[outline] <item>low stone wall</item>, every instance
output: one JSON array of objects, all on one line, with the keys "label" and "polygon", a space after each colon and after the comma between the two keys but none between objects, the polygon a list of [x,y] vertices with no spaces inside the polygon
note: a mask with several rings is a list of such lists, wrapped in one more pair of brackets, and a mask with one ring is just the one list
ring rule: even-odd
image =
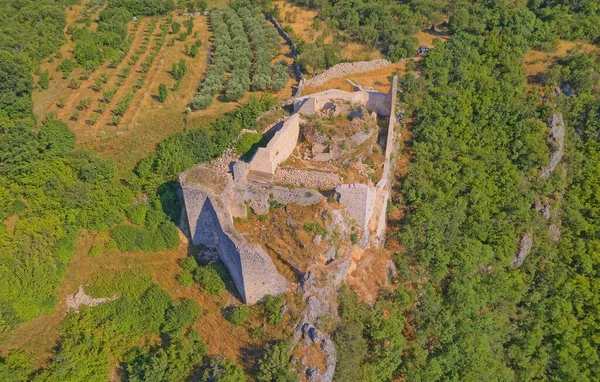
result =
[{"label": "low stone wall", "polygon": [[384,59],[375,59],[377,60],[344,63],[340,63],[326,70],[322,73],[308,80],[307,81],[306,85],[310,87],[317,87],[323,85],[330,80],[336,78],[343,77],[350,74],[367,72],[384,68],[394,64]]},{"label": "low stone wall", "polygon": [[250,171],[272,174],[274,174],[277,166],[286,160],[292,153],[298,141],[300,130],[300,120],[298,114],[294,114],[284,123],[281,129],[277,131],[266,147],[258,149],[250,163]]},{"label": "low stone wall", "polygon": [[180,177],[192,243],[196,245],[202,244],[208,247],[216,247],[220,258],[228,270],[244,302],[250,304],[256,303],[266,295],[275,295],[283,293],[287,290],[287,283],[284,277],[279,274],[270,256],[257,244],[251,244],[235,229],[229,209],[220,196],[207,187],[188,181],[186,173],[182,173]]}]

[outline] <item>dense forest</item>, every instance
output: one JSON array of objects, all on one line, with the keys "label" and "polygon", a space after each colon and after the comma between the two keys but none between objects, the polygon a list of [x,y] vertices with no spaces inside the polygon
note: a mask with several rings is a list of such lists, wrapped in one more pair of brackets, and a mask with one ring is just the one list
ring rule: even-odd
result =
[{"label": "dense forest", "polygon": [[509,26],[524,29],[533,39],[531,47],[551,49],[557,38],[574,40],[585,39],[594,41],[600,38],[600,6],[596,0],[576,1],[572,0],[546,1],[542,0],[489,2],[487,1],[411,0],[399,2],[388,0],[364,1],[360,0],[293,0],[293,4],[317,10],[319,20],[330,21],[331,26],[343,32],[335,35],[339,41],[350,39],[372,46],[379,46],[392,61],[413,55],[418,43],[412,35],[422,28],[434,29],[449,20],[450,32],[467,31],[474,34],[488,33],[492,28]]},{"label": "dense forest", "polygon": [[[600,373],[600,281],[600,59],[597,53],[569,52],[538,77],[526,78],[523,71],[525,53],[530,49],[552,50],[560,39],[600,41],[600,4],[596,1],[406,1],[298,1],[294,3],[319,10],[319,17],[341,31],[339,39],[350,38],[368,44],[377,44],[393,61],[412,54],[416,44],[411,33],[445,23],[453,38],[436,45],[421,63],[422,75],[406,74],[400,81],[402,107],[412,121],[411,161],[395,201],[406,213],[396,237],[402,248],[394,258],[398,274],[394,284],[369,307],[345,286],[339,293],[339,319],[333,333],[338,355],[335,380],[387,381],[402,377],[409,381],[469,380],[543,380],[594,381]],[[181,219],[176,180],[182,170],[219,156],[243,130],[257,128],[256,118],[275,104],[271,97],[251,98],[246,104],[205,126],[169,136],[123,180],[117,173],[114,163],[75,147],[75,135],[53,114],[36,121],[33,112],[34,73],[39,73],[40,63],[65,44],[66,2],[49,0],[0,2],[0,221],[0,320],[0,341],[22,323],[51,312],[57,303],[56,291],[75,252],[75,243],[82,229],[105,233],[105,240],[96,251],[153,251],[179,245],[175,223]],[[0,381],[106,381],[117,362],[125,380],[165,380],[246,381],[243,370],[231,360],[206,356],[206,347],[191,326],[203,312],[194,300],[177,300],[142,273],[99,273],[85,291],[94,296],[122,295],[117,301],[66,315],[53,359],[41,370],[22,350],[0,355]],[[161,15],[175,7],[171,1],[109,0],[95,32],[70,30],[77,52],[75,64],[88,69],[120,56],[127,43],[123,26],[132,15]],[[288,344],[279,341],[267,349],[255,368],[257,381],[294,381]],[[566,154],[548,178],[539,175],[556,149],[549,137],[548,124],[556,113],[562,113],[566,126]],[[184,266],[187,277],[216,293],[225,288],[216,271],[193,264]],[[263,44],[251,31],[260,28],[245,10],[238,16],[230,12],[231,23],[245,23],[249,38],[243,44]],[[533,247],[521,266],[513,261],[524,235],[531,235]],[[262,308],[275,326],[280,320],[281,302],[267,301]],[[536,204],[548,204],[554,231]],[[240,308],[229,317],[233,323],[244,319],[248,312]]]}]

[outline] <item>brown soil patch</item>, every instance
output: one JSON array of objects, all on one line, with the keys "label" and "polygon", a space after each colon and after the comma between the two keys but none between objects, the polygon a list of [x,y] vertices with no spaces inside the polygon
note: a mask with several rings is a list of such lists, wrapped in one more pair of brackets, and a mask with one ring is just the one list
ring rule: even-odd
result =
[{"label": "brown soil patch", "polygon": [[446,42],[451,36],[447,29],[443,29],[439,31],[433,31],[429,29],[422,29],[422,30],[413,35],[413,36],[417,38],[419,42],[419,46],[426,45],[424,46],[433,47],[434,45],[433,40],[438,39],[442,41],[442,42]]},{"label": "brown soil patch", "polygon": [[546,52],[531,50],[526,53],[524,61],[525,65],[524,71],[527,77],[538,75],[549,69],[550,67],[557,59],[566,55],[568,51],[574,48],[578,48],[583,52],[589,53],[598,50],[598,48],[588,42],[581,41],[575,42],[560,40],[556,50],[553,52]]}]

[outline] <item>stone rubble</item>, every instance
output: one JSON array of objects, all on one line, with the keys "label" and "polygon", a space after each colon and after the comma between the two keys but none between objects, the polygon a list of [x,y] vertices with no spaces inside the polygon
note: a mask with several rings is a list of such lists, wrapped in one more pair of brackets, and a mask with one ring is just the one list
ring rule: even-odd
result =
[{"label": "stone rubble", "polygon": [[119,298],[119,294],[115,294],[115,295],[111,297],[101,298],[94,298],[90,296],[85,293],[82,285],[80,285],[76,293],[72,296],[68,296],[66,299],[66,310],[71,311],[78,312],[79,307],[83,305],[92,307],[103,303],[110,302],[114,301]]},{"label": "stone rubble", "polygon": [[275,183],[297,187],[320,189],[332,189],[342,184],[343,180],[340,175],[332,173],[316,171],[303,170],[288,168],[280,168],[275,174],[274,179]]}]

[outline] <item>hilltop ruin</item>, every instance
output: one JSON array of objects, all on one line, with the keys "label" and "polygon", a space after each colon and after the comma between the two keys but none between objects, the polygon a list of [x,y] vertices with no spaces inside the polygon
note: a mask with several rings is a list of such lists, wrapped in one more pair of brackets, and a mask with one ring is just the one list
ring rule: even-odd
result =
[{"label": "hilltop ruin", "polygon": [[[338,225],[350,228],[345,236],[349,253],[355,248],[362,249],[380,246],[385,242],[386,210],[389,198],[392,174],[392,154],[395,150],[395,138],[397,77],[393,78],[389,93],[364,90],[349,92],[336,89],[293,99],[294,114],[275,126],[276,131],[266,146],[257,149],[249,163],[239,160],[220,167],[209,164],[201,164],[181,174],[180,179],[192,243],[216,249],[220,258],[229,271],[244,302],[250,304],[256,303],[266,295],[285,293],[289,284],[278,270],[262,241],[252,243],[247,234],[236,230],[235,218],[246,219],[249,213],[265,217],[273,205],[282,206],[295,205],[304,208],[334,203],[335,207],[322,208],[322,214],[326,227]],[[336,234],[328,231],[314,236],[315,243]],[[277,252],[277,256],[285,259],[286,253]],[[292,227],[293,222],[282,223]]]}]

